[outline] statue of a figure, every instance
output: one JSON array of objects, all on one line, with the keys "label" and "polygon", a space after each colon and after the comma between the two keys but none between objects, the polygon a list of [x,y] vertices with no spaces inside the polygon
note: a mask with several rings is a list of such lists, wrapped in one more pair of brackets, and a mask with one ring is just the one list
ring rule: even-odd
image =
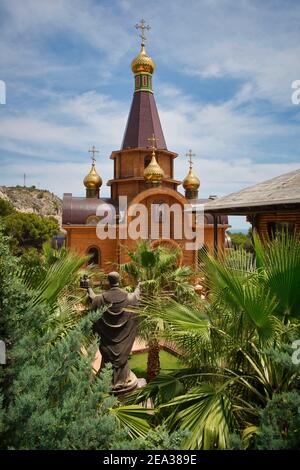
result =
[{"label": "statue of a figure", "polygon": [[137,379],[134,373],[129,369],[128,362],[128,357],[131,351],[137,333],[138,325],[138,319],[136,314],[127,310],[128,307],[137,305],[140,297],[140,289],[139,284],[133,293],[129,293],[125,292],[119,288],[119,274],[115,272],[108,273],[109,290],[97,296],[90,287],[88,291],[89,296],[92,301],[92,309],[95,310],[100,307],[108,305],[102,316],[94,325],[94,329],[100,336],[100,351],[102,358],[100,369],[104,367],[106,363],[111,363],[113,368],[113,391],[120,392],[133,390],[137,384]]}]

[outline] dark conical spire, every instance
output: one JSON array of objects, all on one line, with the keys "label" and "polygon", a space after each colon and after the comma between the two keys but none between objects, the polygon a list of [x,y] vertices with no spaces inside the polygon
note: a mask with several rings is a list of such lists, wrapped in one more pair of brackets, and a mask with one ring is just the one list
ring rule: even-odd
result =
[{"label": "dark conical spire", "polygon": [[145,24],[143,19],[140,24],[136,25],[137,28],[142,30],[142,36],[141,50],[138,55],[132,62],[131,66],[135,79],[135,90],[125,132],[122,145],[122,150],[129,148],[144,148],[148,147],[148,137],[152,135],[156,136],[159,143],[158,149],[167,149],[158,113],[152,89],[152,77],[155,67],[154,61],[147,55],[145,48],[145,41],[144,30],[151,28]]},{"label": "dark conical spire", "polygon": [[158,140],[158,148],[163,149],[167,148],[164,137],[157,109],[154,96],[152,92],[139,91],[141,92],[135,92],[132,103],[124,136],[122,146],[122,150],[129,148],[145,148],[149,146],[148,137],[154,134]]}]

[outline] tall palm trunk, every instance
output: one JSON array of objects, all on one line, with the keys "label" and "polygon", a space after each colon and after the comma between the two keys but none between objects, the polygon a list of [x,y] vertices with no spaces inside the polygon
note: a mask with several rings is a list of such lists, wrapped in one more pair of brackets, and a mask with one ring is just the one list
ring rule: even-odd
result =
[{"label": "tall palm trunk", "polygon": [[159,374],[160,370],[160,362],[159,351],[160,349],[158,340],[156,338],[152,338],[154,339],[149,340],[148,344],[149,350],[148,349],[147,371],[147,382],[150,382],[152,380]]}]

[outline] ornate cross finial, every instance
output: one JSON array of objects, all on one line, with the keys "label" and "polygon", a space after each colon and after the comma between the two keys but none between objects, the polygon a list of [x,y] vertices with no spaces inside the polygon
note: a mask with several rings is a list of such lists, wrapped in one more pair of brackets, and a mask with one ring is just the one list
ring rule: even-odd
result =
[{"label": "ornate cross finial", "polygon": [[140,23],[137,23],[135,26],[135,27],[138,31],[140,28],[141,32],[140,36],[142,41],[141,44],[143,47],[145,44],[145,30],[149,30],[148,31],[152,28],[148,25],[147,26],[144,19],[141,19]]},{"label": "ornate cross finial", "polygon": [[147,140],[151,142],[152,144],[151,146],[152,150],[152,154],[154,153],[155,155],[156,146],[155,144],[157,143],[159,139],[155,137],[155,134],[152,134],[152,137],[148,138]]},{"label": "ornate cross finial", "polygon": [[192,152],[191,148],[187,154],[186,152],[186,156],[189,157],[189,161],[190,169],[191,169],[193,164],[192,157],[196,156],[196,154],[192,153]]},{"label": "ornate cross finial", "polygon": [[100,153],[99,152],[94,145],[93,145],[91,149],[88,150],[89,153],[92,153],[92,158],[91,156],[92,160],[93,164],[94,164],[96,160],[95,155],[96,153]]}]

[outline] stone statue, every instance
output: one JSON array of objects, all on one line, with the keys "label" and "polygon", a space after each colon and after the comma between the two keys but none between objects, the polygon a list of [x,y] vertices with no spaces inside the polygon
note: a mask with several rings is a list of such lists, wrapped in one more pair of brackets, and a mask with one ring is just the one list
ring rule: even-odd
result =
[{"label": "stone statue", "polygon": [[139,284],[133,293],[127,293],[119,288],[119,274],[115,272],[108,273],[109,290],[100,295],[96,295],[91,288],[87,288],[89,296],[92,301],[92,309],[95,310],[100,307],[107,306],[102,316],[94,325],[94,329],[100,336],[100,345],[99,347],[102,358],[100,369],[104,367],[106,363],[111,363],[113,368],[113,392],[120,393],[133,390],[137,385],[137,379],[134,373],[129,369],[128,362],[128,357],[131,351],[137,333],[138,325],[138,318],[136,314],[127,310],[128,307],[137,305],[140,297],[140,289]]}]

